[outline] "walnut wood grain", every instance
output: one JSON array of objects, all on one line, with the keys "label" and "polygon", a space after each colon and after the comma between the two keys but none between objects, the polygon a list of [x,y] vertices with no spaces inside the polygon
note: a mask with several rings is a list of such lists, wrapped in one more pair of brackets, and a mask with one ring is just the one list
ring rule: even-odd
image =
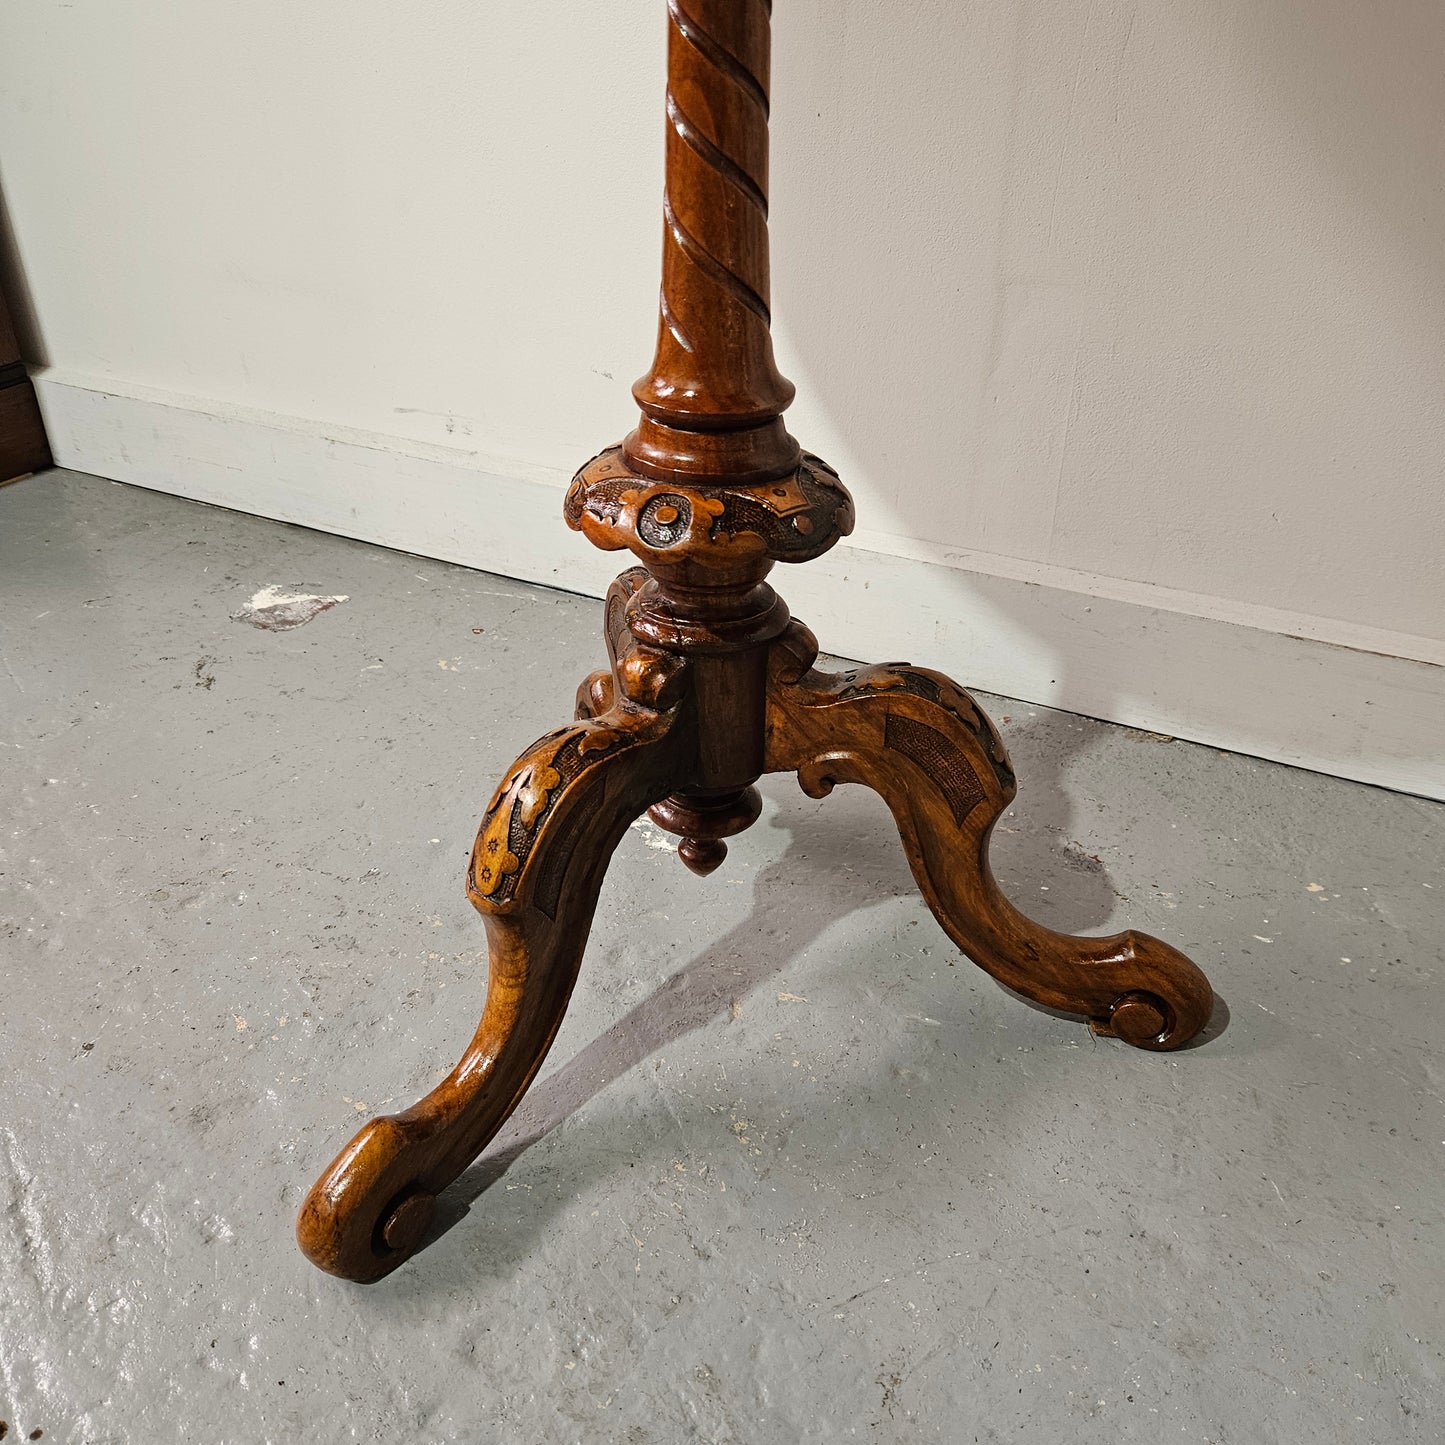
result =
[{"label": "walnut wood grain", "polygon": [[4,297],[0,295],[0,484],[49,468],[54,464],[34,389],[20,355],[18,342]]},{"label": "walnut wood grain", "polygon": [[880,794],[893,812],[918,887],[943,928],[962,951],[1007,987],[1045,1006],[1086,1017],[1095,1030],[1143,1049],[1172,1050],[1192,1038],[1210,1018],[1214,995],[1202,972],[1177,950],[1146,934],[1131,931],[1102,938],[1062,935],[1027,918],[999,890],[988,860],[989,839],[998,817],[1016,795],[1014,775],[1002,742],[989,719],[969,696],[940,674],[898,663],[832,675],[811,668],[815,647],[807,631],[797,626],[775,653],[766,724],[768,771],[796,772],[805,793],[822,798],[838,783],[862,783]]},{"label": "walnut wood grain", "polygon": [[663,268],[657,348],[653,366],[632,391],[644,415],[624,445],[629,465],[641,474],[661,478],[725,476],[737,481],[760,482],[787,475],[798,467],[801,451],[779,420],[795,389],[778,371],[772,350],[767,216],[770,31],[770,0],[667,0],[669,30]]},{"label": "walnut wood grain", "polygon": [[297,1223],[297,1240],[309,1260],[330,1273],[361,1282],[377,1280],[398,1266],[423,1243],[437,1194],[473,1161],[513,1111],[546,1056],[571,996],[607,863],[633,818],[676,785],[675,754],[667,745],[677,712],[655,713],[627,702],[544,737],[519,759],[496,792],[482,820],[468,875],[468,894],[485,917],[490,973],[484,1012],[470,1047],[446,1079],[410,1109],[368,1122],[307,1194]]},{"label": "walnut wood grain", "polygon": [[873,787],[890,806],[921,893],[957,946],[1008,987],[1144,1050],[1178,1048],[1208,1021],[1213,995],[1200,970],[1167,944],[1132,931],[1101,939],[1068,937],[1030,921],[1001,894],[988,865],[989,834],[1016,791],[1013,769],[995,729],[969,696],[942,675],[899,663],[831,675],[815,670],[816,644],[765,580],[777,562],[808,562],[852,531],[853,503],[836,472],[798,447],[780,421],[794,390],[777,372],[770,338],[767,229],[768,0],[668,0],[669,58],[663,281],[656,360],[634,391],[643,413],[636,431],[580,468],[564,500],[565,521],[602,549],[631,551],[639,561],[610,587],[603,617],[609,664],[580,685],[574,723],[543,738],[515,763],[483,817],[468,877],[469,896],[485,917],[492,963],[485,1009],[472,1045],[445,1081],[409,1110],[369,1122],[309,1192],[297,1225],[302,1250],[321,1268],[353,1280],[372,1281],[392,1271],[425,1241],[436,1195],[477,1156],[515,1108],[550,1047],[573,989],[607,861],[629,823],[644,812],[679,835],[682,863],[704,875],[724,863],[728,838],[759,816],[758,778],[766,771],[792,771],[814,797],[846,781]]}]

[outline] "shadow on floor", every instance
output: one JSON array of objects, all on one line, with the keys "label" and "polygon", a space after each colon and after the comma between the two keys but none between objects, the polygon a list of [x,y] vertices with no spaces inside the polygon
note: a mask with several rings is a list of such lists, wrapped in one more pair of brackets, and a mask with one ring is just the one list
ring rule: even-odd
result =
[{"label": "shadow on floor", "polygon": [[[790,834],[786,852],[756,875],[753,910],[693,961],[562,1066],[535,1083],[484,1156],[440,1196],[430,1244],[468,1215],[470,1205],[504,1178],[518,1159],[632,1069],[713,1021],[726,1018],[742,999],[777,975],[828,928],[858,908],[857,894],[839,886],[838,879],[860,876],[877,880],[877,902],[914,891],[900,842],[891,828],[849,829],[825,808],[775,818],[770,825]],[[1060,876],[1058,842],[1073,810],[1061,776],[1075,743],[1051,750],[1049,767],[1035,766],[1028,828],[1012,828],[1009,873],[1025,877]],[[1066,848],[1065,863],[1074,865],[1073,886],[1062,893],[1049,924],[1073,933],[1095,929],[1110,920],[1118,897],[1102,867],[1080,870]],[[1216,995],[1214,1016],[1190,1048],[1219,1038],[1230,1017],[1223,1000]],[[1080,1021],[1005,990],[1027,1007],[1073,1022]],[[1000,825],[1016,818],[1011,809]]]}]

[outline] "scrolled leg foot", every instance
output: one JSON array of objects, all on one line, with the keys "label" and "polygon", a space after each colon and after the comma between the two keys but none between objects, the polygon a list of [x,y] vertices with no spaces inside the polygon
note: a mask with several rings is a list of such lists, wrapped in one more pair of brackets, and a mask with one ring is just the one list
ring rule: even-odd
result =
[{"label": "scrolled leg foot", "polygon": [[1121,936],[1124,960],[1143,978],[1155,980],[1154,991],[1147,987],[1133,989],[1119,995],[1102,1014],[1090,1018],[1091,1030],[1100,1037],[1115,1037],[1139,1050],[1168,1051],[1190,1041],[1209,1021],[1215,997],[1204,975],[1183,953],[1155,937],[1130,930]]},{"label": "scrolled leg foot", "polygon": [[491,971],[485,1007],[476,1035],[460,1062],[437,1088],[404,1113],[370,1120],[314,1185],[300,1211],[296,1233],[303,1252],[323,1270],[359,1282],[375,1281],[392,1271],[425,1242],[437,1195],[472,1162],[510,1115],[532,1081],[559,1027],[576,977],[607,862],[630,822],[678,783],[670,737],[676,712],[652,712],[631,703],[549,734],[518,760],[498,790],[482,821],[468,874],[468,893],[486,919]]},{"label": "scrolled leg foot", "polygon": [[422,1245],[434,1213],[436,1194],[422,1182],[432,1171],[430,1163],[439,1131],[427,1125],[425,1100],[404,1115],[386,1116],[368,1122],[309,1192],[297,1221],[297,1241],[309,1260],[327,1272],[359,1282],[371,1282],[389,1273]]},{"label": "scrolled leg foot", "polygon": [[389,1211],[381,1226],[381,1242],[391,1252],[405,1257],[413,1253],[421,1244],[429,1228],[435,1212],[436,1196],[424,1191],[417,1191],[401,1198]]},{"label": "scrolled leg foot", "polygon": [[831,676],[812,669],[817,647],[806,630],[796,625],[775,645],[768,697],[768,770],[796,772],[805,791],[821,797],[839,782],[860,782],[880,793],[894,814],[914,876],[933,913],[960,949],[1007,987],[1043,1005],[1086,1017],[1095,1031],[1148,1051],[1181,1047],[1209,1021],[1214,995],[1203,973],[1178,950],[1146,934],[1130,931],[1102,939],[1058,934],[1027,918],[1001,894],[988,863],[991,829],[1016,792],[1013,770],[998,734],[974,700],[944,676],[894,663]]},{"label": "scrolled leg foot", "polygon": [[1172,1011],[1167,1003],[1156,995],[1140,991],[1133,991],[1116,1000],[1112,1006],[1107,1020],[1091,1020],[1091,1027],[1096,1034],[1121,1038],[1137,1047],[1147,1047],[1167,1038]]}]

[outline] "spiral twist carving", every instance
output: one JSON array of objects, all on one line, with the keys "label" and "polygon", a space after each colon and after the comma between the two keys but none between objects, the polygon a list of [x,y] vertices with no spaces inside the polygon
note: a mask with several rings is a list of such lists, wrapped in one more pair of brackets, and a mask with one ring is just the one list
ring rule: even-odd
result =
[{"label": "spiral twist carving", "polygon": [[[663,276],[657,351],[652,370],[634,388],[644,421],[627,443],[629,459],[649,474],[760,478],[784,474],[798,464],[798,449],[776,420],[793,397],[793,387],[777,371],[771,344],[767,220],[769,24],[768,0],[669,0],[669,71]],[[717,440],[721,433],[750,434],[736,446]]]}]

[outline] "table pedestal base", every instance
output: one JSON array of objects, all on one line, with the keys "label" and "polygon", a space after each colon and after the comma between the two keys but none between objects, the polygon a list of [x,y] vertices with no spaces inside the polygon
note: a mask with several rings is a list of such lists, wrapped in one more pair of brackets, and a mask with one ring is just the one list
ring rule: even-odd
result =
[{"label": "table pedestal base", "polygon": [[[708,872],[722,861],[722,840],[758,816],[755,788],[693,790],[714,727],[733,729],[739,720],[703,712],[706,662],[639,642],[627,626],[628,610],[649,582],[646,570],[636,567],[619,578],[607,600],[612,668],[588,678],[579,691],[578,721],[541,739],[511,768],[482,820],[468,875],[468,894],[485,918],[491,951],[489,991],[477,1035],[448,1079],[406,1112],[369,1122],[312,1189],[297,1223],[300,1246],[321,1269],[358,1281],[378,1280],[424,1243],[437,1194],[473,1162],[520,1102],[555,1037],[573,989],[607,863],[631,822],[643,812],[686,836],[678,851],[694,871]],[[789,620],[777,637],[730,654],[732,669],[760,675],[762,771],[795,773],[808,795],[822,798],[838,783],[861,783],[880,793],[894,815],[917,885],[941,925],[961,950],[1007,987],[1039,1004],[1085,1017],[1093,1029],[1142,1049],[1165,1050],[1181,1046],[1207,1022],[1214,997],[1204,974],[1170,945],[1132,931],[1104,938],[1071,937],[1042,927],[1021,914],[998,890],[987,859],[991,829],[1016,792],[1013,771],[995,727],[969,695],[938,673],[898,663],[832,674],[813,668],[817,647],[807,628]]]},{"label": "table pedestal base", "polygon": [[767,179],[771,0],[666,0],[669,35],[662,291],[654,367],[632,389],[642,413],[636,431],[580,470],[564,503],[567,522],[604,550],[630,549],[644,565],[624,573],[608,592],[605,629],[612,666],[583,683],[575,723],[541,738],[511,769],[484,816],[469,870],[468,893],[487,921],[491,982],[475,1040],[447,1079],[408,1111],[369,1122],[310,1191],[297,1224],[301,1247],[320,1268],[362,1282],[386,1275],[423,1244],[437,1195],[481,1153],[528,1089],[559,1027],[578,972],[606,866],[625,829],[644,812],[679,835],[682,861],[702,875],[722,864],[728,838],[758,818],[758,777],[791,771],[815,798],[844,781],[873,787],[890,806],[921,893],[954,943],[1003,984],[1043,1005],[1087,1017],[1094,1029],[1146,1050],[1178,1048],[1208,1021],[1213,994],[1201,971],[1170,946],[1132,931],[1102,939],[1061,936],[1026,919],[1000,894],[987,863],[990,829],[1015,794],[1014,774],[996,731],[969,696],[941,675],[898,663],[835,675],[815,671],[816,645],[765,581],[775,565],[815,559],[852,530],[853,504],[837,475],[790,437],[781,420],[794,389],[775,367],[770,330]]}]

